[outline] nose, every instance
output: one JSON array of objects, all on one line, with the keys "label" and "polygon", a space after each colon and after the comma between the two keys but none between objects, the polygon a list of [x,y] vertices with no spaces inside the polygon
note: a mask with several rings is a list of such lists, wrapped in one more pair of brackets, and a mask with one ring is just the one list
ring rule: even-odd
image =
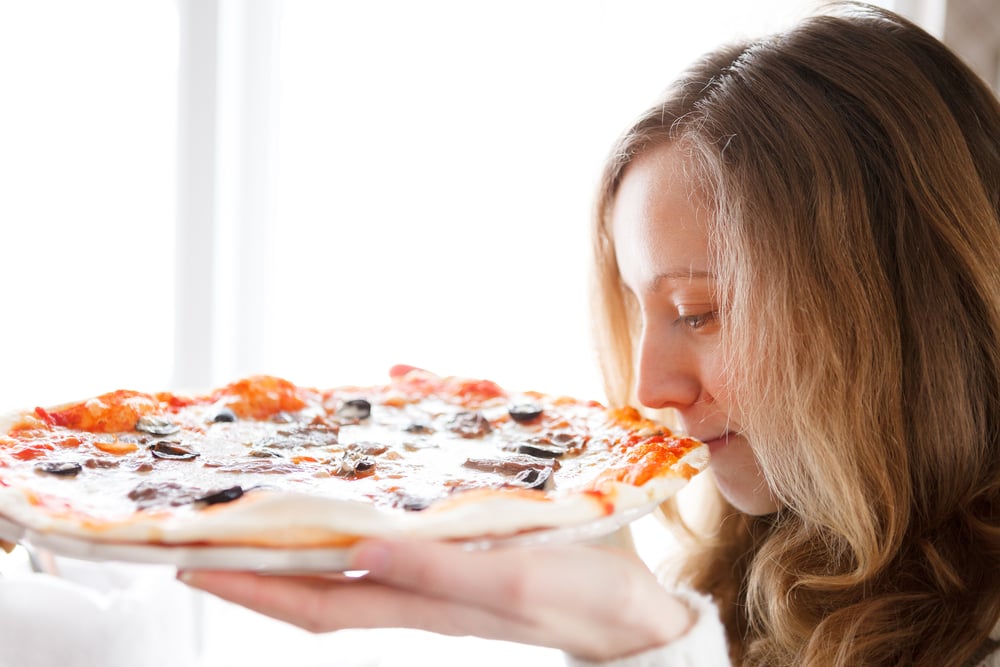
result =
[{"label": "nose", "polygon": [[675,335],[668,326],[658,327],[645,324],[642,332],[637,363],[636,396],[641,405],[655,409],[674,408],[682,411],[699,400],[702,391],[698,360],[682,336]]}]

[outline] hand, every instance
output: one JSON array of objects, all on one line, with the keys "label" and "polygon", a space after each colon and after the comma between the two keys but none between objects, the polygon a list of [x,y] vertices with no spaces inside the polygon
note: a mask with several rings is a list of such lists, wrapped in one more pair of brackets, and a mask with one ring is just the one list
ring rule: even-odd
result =
[{"label": "hand", "polygon": [[604,660],[620,657],[668,643],[685,632],[694,620],[690,609],[663,589],[638,557],[612,548],[584,546],[468,551],[454,544],[405,541],[368,541],[354,550],[350,569],[369,571],[364,577],[326,576],[279,576],[239,572],[187,571],[179,577],[190,585],[246,607],[317,633],[350,628],[404,627],[457,636],[469,635],[558,648],[585,659]]}]

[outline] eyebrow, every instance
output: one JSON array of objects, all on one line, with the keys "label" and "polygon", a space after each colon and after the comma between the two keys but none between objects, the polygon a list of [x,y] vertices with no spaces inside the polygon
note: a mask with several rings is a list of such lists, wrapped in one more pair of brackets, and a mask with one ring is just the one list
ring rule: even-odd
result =
[{"label": "eyebrow", "polygon": [[653,279],[650,286],[653,291],[659,290],[663,283],[678,280],[711,279],[715,277],[712,272],[701,270],[674,271],[657,274]]}]

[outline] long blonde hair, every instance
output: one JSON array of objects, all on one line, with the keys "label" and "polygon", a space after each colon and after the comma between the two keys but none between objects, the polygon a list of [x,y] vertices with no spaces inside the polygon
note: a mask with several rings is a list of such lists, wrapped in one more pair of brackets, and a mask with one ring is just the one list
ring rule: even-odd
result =
[{"label": "long blonde hair", "polygon": [[693,585],[715,596],[730,633],[734,660],[745,665],[965,664],[983,643],[1000,614],[1000,105],[986,86],[944,46],[911,23],[885,10],[844,4],[772,37],[719,49],[700,60],[619,140],[605,168],[595,216],[595,321],[609,401],[631,401],[636,310],[620,280],[609,218],[617,188],[635,155],[664,144],[680,146],[713,205],[711,239],[726,352],[741,371],[730,379],[734,393],[756,408],[743,426],[783,508],[769,517],[746,517],[720,501],[712,536],[693,549],[684,572]]}]

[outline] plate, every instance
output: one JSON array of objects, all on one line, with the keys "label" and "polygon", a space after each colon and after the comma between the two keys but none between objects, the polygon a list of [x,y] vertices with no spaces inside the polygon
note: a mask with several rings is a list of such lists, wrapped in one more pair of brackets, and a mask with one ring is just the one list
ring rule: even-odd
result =
[{"label": "plate", "polygon": [[31,548],[45,550],[59,556],[91,561],[117,561],[146,564],[162,564],[173,565],[180,569],[218,569],[260,571],[343,571],[347,567],[349,550],[342,548],[283,549],[229,546],[179,546],[134,544],[95,541],[51,533],[40,533],[0,517],[0,538],[23,544]]},{"label": "plate", "polygon": [[[341,572],[348,570],[351,548],[276,548],[225,546],[154,545],[87,540],[82,538],[36,531],[0,516],[0,538],[36,549],[45,550],[59,556],[91,561],[116,561],[146,564],[174,565],[179,569],[239,570],[276,573]],[[655,509],[659,502],[654,502],[582,524],[537,530],[509,536],[486,537],[455,541],[469,551],[504,548],[527,548],[588,542],[603,538]]]}]

